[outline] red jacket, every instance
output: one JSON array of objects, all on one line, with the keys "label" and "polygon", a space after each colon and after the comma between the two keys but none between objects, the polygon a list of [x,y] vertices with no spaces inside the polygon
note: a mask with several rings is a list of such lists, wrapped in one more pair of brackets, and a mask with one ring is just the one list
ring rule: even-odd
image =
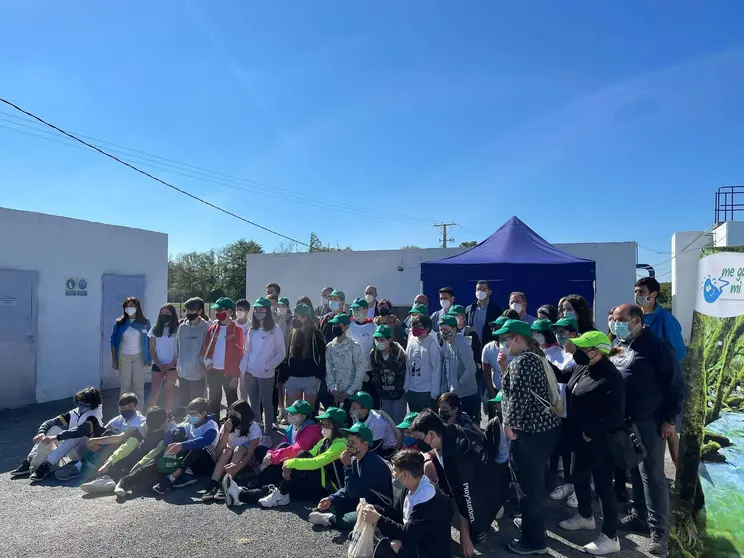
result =
[{"label": "red jacket", "polygon": [[206,334],[201,351],[202,358],[212,359],[216,343],[215,336],[219,334],[220,327],[226,327],[225,365],[224,372],[226,376],[237,377],[241,376],[239,366],[244,353],[244,334],[241,328],[235,322],[231,322],[226,326],[221,326],[218,322],[210,325]]}]

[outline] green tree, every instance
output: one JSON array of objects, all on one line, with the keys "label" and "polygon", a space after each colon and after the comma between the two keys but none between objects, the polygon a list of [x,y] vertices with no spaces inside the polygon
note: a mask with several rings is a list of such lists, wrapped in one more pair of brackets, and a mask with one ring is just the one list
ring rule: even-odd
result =
[{"label": "green tree", "polygon": [[334,248],[327,244],[323,246],[323,244],[315,232],[311,232],[309,244],[309,252],[324,252],[347,251],[352,251],[352,248],[349,246],[342,248],[338,245]]},{"label": "green tree", "polygon": [[464,248],[470,248],[474,247],[479,243],[476,241],[464,241],[460,243],[459,247]]},{"label": "green tree", "polygon": [[215,288],[219,287],[224,291],[225,295],[235,300],[246,297],[246,264],[248,255],[263,253],[263,248],[257,242],[241,239],[224,246],[217,254],[217,268],[218,282]]},{"label": "green tree", "polygon": [[661,290],[657,299],[658,304],[667,309],[670,310],[672,309],[672,282],[664,282],[660,284]]},{"label": "green tree", "polygon": [[414,245],[406,245],[401,247],[401,250],[417,250],[421,249],[421,247]]}]

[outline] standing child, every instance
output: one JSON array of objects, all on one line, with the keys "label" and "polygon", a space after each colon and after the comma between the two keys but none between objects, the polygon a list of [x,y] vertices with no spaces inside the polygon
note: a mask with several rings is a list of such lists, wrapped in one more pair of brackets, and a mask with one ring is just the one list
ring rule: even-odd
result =
[{"label": "standing child", "polygon": [[375,325],[372,319],[367,316],[369,304],[364,298],[357,298],[351,305],[352,318],[348,328],[347,335],[361,346],[364,366],[364,373],[362,387],[361,389],[372,395],[375,403],[375,407],[379,407],[379,399],[372,381],[372,374],[371,353],[374,347],[374,341],[373,336],[375,329]]},{"label": "standing child", "polygon": [[205,396],[206,391],[205,378],[205,370],[202,362],[201,351],[208,328],[207,322],[204,318],[204,303],[202,299],[196,297],[185,301],[186,317],[179,327],[176,336],[177,371],[179,386],[179,418],[183,416],[186,406],[194,399]]},{"label": "standing child", "polygon": [[167,412],[172,412],[174,408],[174,397],[178,373],[176,368],[177,362],[177,334],[179,326],[178,315],[173,304],[166,304],[161,307],[157,323],[149,332],[150,353],[152,358],[152,380],[150,397],[148,407],[157,405],[163,380],[166,382],[166,391],[165,408]]},{"label": "standing child", "polygon": [[406,353],[402,346],[393,340],[393,329],[386,325],[381,325],[376,328],[373,336],[375,345],[371,352],[372,374],[372,382],[380,400],[380,409],[390,415],[396,424],[401,422],[405,417],[407,406],[404,388],[407,372],[407,366]]},{"label": "standing child", "polygon": [[123,314],[115,321],[110,338],[112,361],[112,367],[119,372],[120,382],[120,393],[135,392],[139,400],[144,402],[144,389],[146,372],[151,363],[148,334],[151,328],[150,321],[145,317],[139,300],[134,297],[128,297],[122,304]]}]

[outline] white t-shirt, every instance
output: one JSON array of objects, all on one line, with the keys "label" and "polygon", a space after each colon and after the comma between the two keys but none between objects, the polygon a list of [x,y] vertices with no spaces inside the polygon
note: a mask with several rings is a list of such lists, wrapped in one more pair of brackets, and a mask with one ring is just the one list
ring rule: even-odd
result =
[{"label": "white t-shirt", "polygon": [[247,336],[251,326],[251,322],[250,320],[243,324],[240,323],[236,320],[235,322],[242,330],[244,334],[244,340]]},{"label": "white t-shirt", "polygon": [[565,353],[560,345],[551,345],[553,346],[546,347],[543,351],[547,360],[558,368],[562,369],[567,356],[571,356]]},{"label": "white t-shirt", "polygon": [[142,344],[141,333],[130,324],[123,333],[121,350],[124,355],[137,355],[143,352],[142,349]]},{"label": "white t-shirt", "polygon": [[216,422],[210,418],[202,424],[195,427],[187,422],[182,424],[186,431],[188,440],[202,437],[209,430],[213,430],[218,433],[216,434],[214,441],[207,447],[213,449],[216,447],[219,440],[219,429]]},{"label": "white t-shirt", "polygon": [[138,410],[134,416],[127,422],[121,414],[112,419],[105,425],[105,429],[114,431],[116,434],[120,434],[133,427],[138,428],[145,424],[145,417]]},{"label": "white t-shirt", "polygon": [[215,342],[212,360],[213,362],[213,369],[218,370],[225,370],[226,340],[227,326],[220,325],[218,334]]},{"label": "white t-shirt", "polygon": [[373,332],[374,334],[375,327],[374,323],[370,322],[363,324],[358,324],[354,321],[352,321],[348,329],[347,336],[359,343],[362,350],[362,354],[365,372],[368,372],[372,370],[371,359],[371,353],[374,343]]},{"label": "white t-shirt", "polygon": [[498,345],[495,341],[491,341],[482,349],[482,362],[490,365],[492,369],[492,380],[495,388],[498,390],[502,390],[502,382],[500,369],[497,361],[499,353]]},{"label": "white t-shirt", "polygon": [[165,325],[161,337],[156,337],[154,333],[154,327],[149,331],[148,336],[155,339],[155,351],[159,361],[163,364],[172,364],[176,359],[176,334],[170,335],[170,328]]},{"label": "white t-shirt", "polygon": [[367,419],[363,423],[373,432],[373,441],[383,440],[382,449],[389,449],[397,446],[397,436],[392,426],[385,417],[375,410],[370,410]]},{"label": "white t-shirt", "polygon": [[256,440],[260,440],[263,436],[260,426],[256,422],[252,422],[248,432],[245,436],[240,436],[238,431],[231,432],[228,436],[228,442],[227,444],[229,448],[234,449],[241,447],[248,446],[251,441]]}]

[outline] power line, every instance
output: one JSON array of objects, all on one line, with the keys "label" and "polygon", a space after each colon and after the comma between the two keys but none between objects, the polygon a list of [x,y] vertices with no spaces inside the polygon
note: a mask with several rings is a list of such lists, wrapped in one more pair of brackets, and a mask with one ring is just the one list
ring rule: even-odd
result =
[{"label": "power line", "polygon": [[442,234],[441,242],[442,248],[447,248],[447,242],[454,242],[454,239],[448,237],[448,230],[447,232],[448,227],[458,226],[456,223],[437,223],[432,226],[439,228]]},{"label": "power line", "polygon": [[186,191],[163,180],[137,167],[70,133],[21,108],[17,105],[1,97],[0,102],[1,102],[30,117],[89,148],[94,150],[107,157],[131,169],[180,193],[223,213],[231,216],[253,226],[275,235],[309,248],[310,245],[249,220]]},{"label": "power line", "polygon": [[683,249],[672,254],[670,258],[661,262],[655,264],[651,264],[652,267],[657,267],[668,263],[675,259],[677,255],[688,252],[699,251],[700,248],[688,249],[703,236],[710,233],[711,226],[706,229],[699,234]]}]

